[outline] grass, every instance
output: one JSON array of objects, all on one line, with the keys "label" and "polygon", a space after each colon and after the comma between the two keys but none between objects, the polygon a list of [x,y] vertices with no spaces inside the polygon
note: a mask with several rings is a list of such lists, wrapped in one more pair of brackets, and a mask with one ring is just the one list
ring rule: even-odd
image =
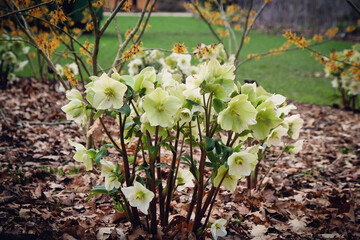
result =
[{"label": "grass", "polygon": [[[242,80],[247,79],[255,80],[266,89],[270,92],[279,93],[291,99],[304,102],[310,102],[324,105],[328,105],[332,104],[333,90],[330,83],[331,79],[326,79],[324,76],[323,66],[312,57],[308,51],[298,50],[287,52],[280,55],[247,62],[240,67],[236,77]],[[208,44],[217,42],[205,23],[198,19],[182,17],[152,17],[149,22],[151,26],[145,33],[142,40],[146,48],[160,48],[171,49],[173,44],[177,42],[184,43],[190,50],[199,43],[203,43]],[[269,35],[259,31],[253,31],[250,35],[251,39],[249,43],[245,44],[239,59],[244,59],[250,53],[259,53],[264,52],[272,48],[277,48],[281,46],[285,40],[282,36]],[[112,23],[104,35],[100,43],[100,49],[99,62],[103,68],[110,67],[115,56],[118,46],[116,33],[114,23]],[[327,56],[332,49],[337,51],[348,48],[353,44],[349,42],[331,41],[314,48]],[[121,28],[122,34],[129,28],[135,25],[138,17],[121,16],[117,18]],[[78,39],[82,42],[92,39],[92,35],[84,35]]]}]

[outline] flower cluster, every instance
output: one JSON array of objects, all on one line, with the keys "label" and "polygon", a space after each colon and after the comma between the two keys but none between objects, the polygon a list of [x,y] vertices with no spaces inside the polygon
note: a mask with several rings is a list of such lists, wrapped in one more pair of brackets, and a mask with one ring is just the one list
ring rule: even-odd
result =
[{"label": "flower cluster", "polygon": [[19,38],[10,37],[9,35],[4,34],[0,36],[0,52],[1,80],[2,84],[6,85],[7,81],[15,80],[16,76],[15,73],[22,71],[27,64],[29,60],[19,60],[24,56],[28,55],[30,47],[24,45],[23,39]]},{"label": "flower cluster", "polygon": [[[140,172],[145,170],[147,176],[152,176],[156,159],[161,159],[159,154],[162,150],[156,150],[160,145],[169,146],[168,139],[176,132],[182,137],[184,142],[190,142],[201,149],[203,154],[203,161],[198,164],[188,155],[182,157],[184,166],[176,166],[175,162],[169,175],[170,179],[164,187],[165,181],[158,179],[158,186],[170,192],[169,197],[173,191],[182,191],[195,186],[195,182],[200,182],[206,168],[210,169],[211,177],[210,183],[215,188],[222,186],[230,190],[235,190],[239,180],[253,173],[266,150],[273,146],[282,147],[284,151],[293,155],[300,151],[303,141],[299,140],[293,146],[286,143],[298,139],[303,122],[299,115],[289,115],[290,111],[296,108],[293,104],[287,105],[284,97],[277,94],[271,94],[255,84],[240,84],[235,78],[233,63],[227,62],[222,63],[217,60],[218,54],[201,55],[206,61],[196,66],[197,70],[191,73],[191,55],[174,53],[164,58],[160,52],[154,51],[142,53],[146,63],[162,63],[162,67],[157,70],[152,66],[146,66],[142,61],[136,64],[136,59],[129,63],[129,75],[121,75],[115,71],[111,76],[104,74],[99,77],[93,75],[90,83],[86,85],[86,101],[77,90],[67,91],[67,98],[72,101],[63,108],[69,118],[83,125],[92,110],[98,118],[103,113],[119,116],[118,122],[122,131],[120,142],[124,142],[125,138],[128,143],[143,141],[147,142],[150,159],[142,164],[140,168],[133,170],[137,181],[132,185],[128,173],[123,173],[120,169],[127,169],[126,160],[119,166],[105,159],[104,151],[91,149],[86,151],[78,145],[72,143],[77,149],[76,160],[84,162],[88,171],[92,166],[92,158],[101,168],[101,172],[105,179],[105,187],[107,191],[121,191],[130,205],[137,208],[144,214],[148,214],[150,204],[156,196],[155,180],[153,177],[144,179],[140,177]],[[214,237],[225,235],[224,222],[217,220],[210,229]],[[220,45],[206,46],[200,48],[220,49]],[[161,192],[159,197],[167,195]],[[151,147],[153,138],[155,146]],[[153,206],[149,211],[155,211]],[[127,187],[122,186],[126,182]]]},{"label": "flower cluster", "polygon": [[350,102],[350,98],[356,98],[360,93],[360,44],[354,44],[351,49],[346,49],[340,52],[335,52],[331,53],[330,58],[326,58],[322,57],[318,59],[325,65],[325,71],[326,77],[333,77],[332,84],[333,88],[340,91],[344,95],[343,104],[346,105]]}]

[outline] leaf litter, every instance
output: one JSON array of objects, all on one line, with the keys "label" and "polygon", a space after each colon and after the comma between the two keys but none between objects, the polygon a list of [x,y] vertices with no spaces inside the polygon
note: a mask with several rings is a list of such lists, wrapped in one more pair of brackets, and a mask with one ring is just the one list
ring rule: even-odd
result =
[{"label": "leaf litter", "polygon": [[[103,184],[103,179],[97,170],[86,173],[84,167],[72,159],[75,150],[68,144],[68,138],[83,143],[81,127],[67,121],[65,115],[60,109],[67,101],[63,93],[56,92],[54,86],[28,78],[25,78],[9,89],[0,91],[0,182],[0,239],[146,239],[151,237],[140,229],[132,229],[123,214],[115,210],[110,197],[98,195],[85,202],[91,187]],[[305,140],[304,149],[293,159],[286,156],[279,159],[268,177],[264,179],[262,189],[249,192],[245,181],[240,181],[234,192],[221,189],[209,221],[214,221],[220,217],[227,219],[227,236],[221,239],[360,239],[360,166],[360,114],[324,106],[306,103],[293,102],[305,122],[300,138]],[[176,194],[171,202],[173,219],[164,230],[174,233],[178,239],[193,238],[186,229],[192,227],[186,225],[183,220],[187,213],[188,202],[192,194],[190,188]],[[281,150],[276,148],[273,154],[269,154],[261,164],[261,174],[266,173]],[[99,140],[106,139],[102,131],[94,126],[91,133]],[[110,121],[105,121],[113,134],[118,130]],[[116,151],[110,151],[109,159],[117,160]],[[207,233],[206,238],[211,238],[211,234]],[[133,151],[133,146],[129,146],[129,151]],[[171,157],[164,155],[164,160]]]}]

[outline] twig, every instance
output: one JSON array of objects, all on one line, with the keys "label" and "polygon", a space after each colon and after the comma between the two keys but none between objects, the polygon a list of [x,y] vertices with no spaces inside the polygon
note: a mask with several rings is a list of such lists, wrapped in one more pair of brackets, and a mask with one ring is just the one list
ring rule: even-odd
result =
[{"label": "twig", "polygon": [[147,0],[145,5],[141,13],[141,15],[136,25],[129,35],[125,40],[123,44],[119,46],[119,48],[117,54],[110,70],[108,74],[109,76],[112,72],[112,68],[120,64],[120,69],[122,68],[125,62],[121,62],[121,57],[123,52],[130,41],[138,30],[140,26],[146,11],[146,9],[148,5],[150,0]]},{"label": "twig", "polygon": [[158,0],[154,0],[151,6],[146,19],[145,20],[144,25],[143,23],[143,28],[140,33],[134,44],[137,44],[140,40],[146,29],[146,27],[150,18],[153,8],[154,8],[157,1]]},{"label": "twig", "polygon": [[270,167],[266,173],[262,178],[259,183],[258,187],[257,187],[256,191],[259,191],[260,188],[264,179],[269,175],[272,169],[276,163],[280,158],[283,155],[284,151],[284,149],[281,153],[275,160]]},{"label": "twig", "polygon": [[[72,121],[56,122],[43,122],[27,121],[18,121],[16,124],[16,126],[31,125],[44,125],[48,126],[65,125],[71,125],[72,123]],[[1,113],[3,114],[2,110]]]},{"label": "twig", "polygon": [[360,14],[360,9],[350,0],[346,0],[347,3],[359,14]]},{"label": "twig", "polygon": [[0,18],[8,17],[9,16],[19,13],[27,11],[35,8],[40,7],[44,5],[50,4],[54,2],[55,1],[48,1],[50,2],[45,2],[32,6],[27,8],[21,9],[5,14],[0,16]]},{"label": "twig", "polygon": [[[205,18],[201,12],[201,11],[196,4],[192,1],[192,4],[197,11],[202,20],[206,23],[212,33],[218,41],[219,43],[223,44],[222,40],[221,39],[215,31],[212,26],[210,22]],[[224,49],[227,57],[229,56],[227,51],[225,47]]]},{"label": "twig", "polygon": [[250,0],[250,4],[248,10],[245,21],[245,24],[242,36],[240,42],[240,43],[235,55],[235,61],[234,65],[236,66],[237,64],[238,58],[241,50],[244,43],[244,40],[248,33],[248,29],[247,31],[248,26],[248,22],[251,10],[252,10],[253,0]]},{"label": "twig", "polygon": [[105,31],[111,22],[112,20],[120,10],[123,6],[126,1],[127,0],[122,0],[119,4],[114,10],[111,15],[106,21],[102,28],[99,30],[100,36],[104,34]]}]

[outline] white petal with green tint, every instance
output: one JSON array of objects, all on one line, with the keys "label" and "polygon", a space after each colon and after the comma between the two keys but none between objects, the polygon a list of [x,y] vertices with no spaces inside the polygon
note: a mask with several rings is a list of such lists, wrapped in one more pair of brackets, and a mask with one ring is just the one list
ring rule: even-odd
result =
[{"label": "white petal with green tint", "polygon": [[147,118],[151,126],[172,127],[175,121],[175,118],[182,105],[181,100],[176,97],[170,96],[164,89],[158,88],[152,92],[144,97],[143,101],[142,106],[147,116]]},{"label": "white petal with green tint", "polygon": [[218,118],[218,122],[224,130],[231,130],[237,133],[240,133],[248,127],[248,125],[255,124],[256,122],[255,118],[257,113],[256,109],[253,106],[247,99],[247,95],[242,94],[233,98],[229,103],[227,108],[220,112]]}]

